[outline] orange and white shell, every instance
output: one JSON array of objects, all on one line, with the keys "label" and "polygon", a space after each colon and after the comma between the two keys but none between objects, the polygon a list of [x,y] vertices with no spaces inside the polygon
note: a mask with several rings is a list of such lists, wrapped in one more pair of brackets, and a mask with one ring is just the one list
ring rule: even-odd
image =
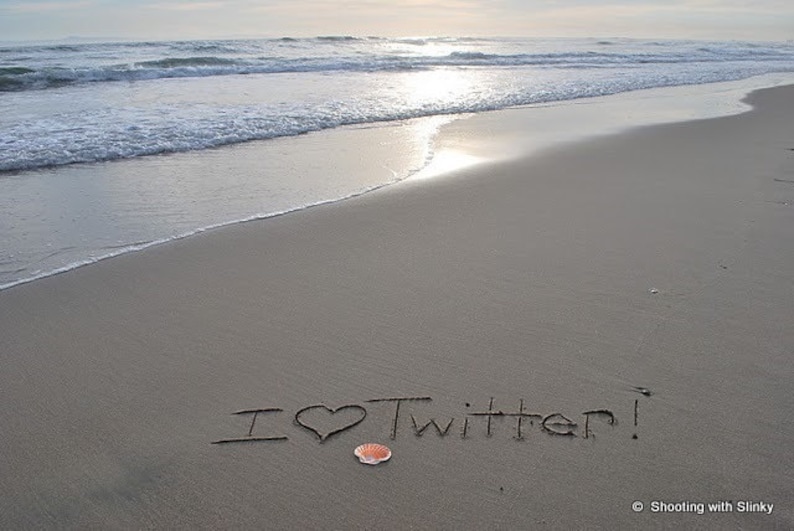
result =
[{"label": "orange and white shell", "polygon": [[387,447],[383,445],[374,443],[367,443],[359,446],[354,450],[354,454],[358,457],[361,463],[372,465],[375,465],[388,460],[392,454],[391,450]]}]

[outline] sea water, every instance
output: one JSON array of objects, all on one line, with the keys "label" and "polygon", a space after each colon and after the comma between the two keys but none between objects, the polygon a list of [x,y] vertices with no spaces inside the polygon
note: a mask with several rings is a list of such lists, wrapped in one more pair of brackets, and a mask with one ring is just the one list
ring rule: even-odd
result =
[{"label": "sea water", "polygon": [[220,41],[0,43],[0,289],[113,256],[234,222],[265,217],[360,194],[403,179],[423,169],[433,159],[433,139],[438,129],[456,116],[517,106],[569,101],[651,88],[733,81],[773,73],[794,72],[794,43],[768,43],[597,39],[395,38],[332,36],[326,37]]}]

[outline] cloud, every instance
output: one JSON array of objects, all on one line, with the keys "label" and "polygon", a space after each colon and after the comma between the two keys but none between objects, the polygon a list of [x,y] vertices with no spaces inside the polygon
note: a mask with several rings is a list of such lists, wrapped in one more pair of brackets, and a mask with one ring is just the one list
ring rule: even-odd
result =
[{"label": "cloud", "polygon": [[133,38],[207,38],[236,36],[306,36],[336,34],[398,36],[424,35],[606,36],[735,39],[791,39],[794,32],[794,2],[787,0],[631,0],[199,0],[63,0],[12,0],[8,3],[0,0],[0,36],[26,38],[72,34],[89,35],[99,30]]},{"label": "cloud", "polygon": [[598,2],[586,0],[573,0],[564,2],[545,2],[547,9],[540,10],[525,19],[528,26],[542,33],[550,28],[559,35],[622,36],[669,38],[738,39],[757,40],[786,38],[786,28],[794,28],[794,4],[773,0],[759,1],[752,4],[731,0],[695,0],[645,1],[615,0],[608,2]]},{"label": "cloud", "polygon": [[211,1],[205,2],[170,3],[163,3],[149,4],[145,7],[168,11],[201,11],[212,10],[226,7],[225,2]]},{"label": "cloud", "polygon": [[86,8],[95,5],[96,2],[89,0],[78,0],[76,1],[70,1],[60,2],[56,1],[34,2],[21,2],[11,3],[5,6],[0,6],[0,10],[7,11],[14,13],[43,13],[67,10],[67,11]]},{"label": "cloud", "polygon": [[238,4],[248,4],[249,9],[253,11],[272,11],[333,12],[338,17],[342,18],[351,14],[363,12],[386,12],[397,14],[406,10],[420,10],[431,12],[467,9],[471,10],[481,8],[482,0],[403,0],[399,1],[387,0],[311,0],[299,2],[293,1],[277,0],[270,2],[238,2]]}]

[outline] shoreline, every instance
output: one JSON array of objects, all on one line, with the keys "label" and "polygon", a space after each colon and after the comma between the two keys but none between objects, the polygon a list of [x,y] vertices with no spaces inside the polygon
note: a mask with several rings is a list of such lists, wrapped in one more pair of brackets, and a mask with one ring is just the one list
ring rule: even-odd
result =
[{"label": "shoreline", "polygon": [[[328,191],[301,205],[270,205],[265,210],[245,213],[246,205],[240,212],[221,214],[221,219],[197,227],[189,226],[148,240],[143,234],[131,242],[119,244],[113,240],[65,264],[53,265],[54,269],[0,283],[1,291],[141,250],[243,223],[263,220],[357,197],[409,180],[439,177],[468,165],[523,157],[559,146],[659,124],[726,116],[748,111],[739,101],[744,93],[794,82],[790,74],[780,73],[753,77],[737,81],[647,89],[598,97],[508,108],[472,114],[432,116],[401,121],[354,125],[292,137],[252,142],[190,153],[177,153],[36,170],[32,171],[62,179],[84,181],[87,188],[99,176],[134,180],[136,174],[182,175],[198,165],[225,168],[234,159],[245,161],[234,170],[238,173],[255,173],[263,160],[274,157],[285,159],[269,168],[268,173],[286,173],[299,180],[304,172],[320,174],[317,165],[324,162],[340,169],[328,177],[333,181],[341,173],[377,176],[360,184],[360,188],[343,189],[339,197]],[[369,150],[378,143],[370,162],[358,162],[348,152],[348,144],[366,142]],[[303,170],[289,169],[285,161],[305,158],[308,163]],[[476,132],[482,129],[499,132],[497,137],[486,139]],[[373,129],[379,135],[371,139],[360,139],[361,131]],[[48,247],[41,257],[43,263],[57,255]],[[530,131],[523,125],[531,120],[539,122],[540,126]],[[208,173],[203,179],[223,179],[217,171]],[[388,132],[395,127],[406,131],[397,135]],[[312,152],[307,158],[302,153],[307,145]]]},{"label": "shoreline", "polygon": [[[791,479],[793,428],[782,420],[790,408],[792,318],[792,187],[792,86],[754,92],[751,112],[716,119],[651,126],[547,149],[528,157],[462,167],[449,176],[403,182],[360,197],[254,223],[240,223],[0,292],[0,344],[5,458],[0,466],[0,521],[7,527],[317,527],[392,528],[660,527],[671,526],[789,528],[794,522]],[[773,513],[665,514],[632,511],[633,501],[713,502],[747,499],[774,504]],[[395,455],[384,465],[365,467],[352,456],[353,447],[370,440],[388,443]],[[260,415],[255,427],[235,412],[255,408],[280,409]],[[288,440],[212,444],[248,434]],[[486,119],[466,124],[487,138]],[[433,399],[405,401],[398,418],[393,398]],[[447,145],[468,141],[452,133]]]}]

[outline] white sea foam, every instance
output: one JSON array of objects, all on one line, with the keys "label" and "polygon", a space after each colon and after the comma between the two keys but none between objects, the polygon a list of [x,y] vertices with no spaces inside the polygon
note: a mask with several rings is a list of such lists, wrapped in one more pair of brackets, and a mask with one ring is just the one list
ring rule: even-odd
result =
[{"label": "white sea foam", "polygon": [[[781,63],[776,67],[790,67],[794,47],[789,43],[759,43],[670,41],[658,42],[630,41],[524,41],[513,39],[470,40],[462,39],[358,39],[351,37],[322,37],[314,39],[290,39],[239,41],[201,41],[166,43],[125,43],[0,47],[0,56],[8,66],[0,67],[0,90],[10,91],[50,88],[76,83],[148,80],[162,78],[298,72],[365,72],[457,66],[553,66],[561,68],[578,68],[687,63]],[[415,47],[433,45],[433,50],[417,52]]]},{"label": "white sea foam", "polygon": [[[295,135],[352,124],[378,122],[424,116],[484,111],[514,106],[596,96],[655,87],[729,81],[772,72],[794,71],[794,45],[787,43],[730,43],[561,40],[547,41],[504,39],[385,39],[334,36],[311,39],[45,45],[0,48],[0,108],[5,120],[0,135],[0,172],[202,149],[249,141]],[[447,90],[427,90],[422,84],[448,84]]]}]

